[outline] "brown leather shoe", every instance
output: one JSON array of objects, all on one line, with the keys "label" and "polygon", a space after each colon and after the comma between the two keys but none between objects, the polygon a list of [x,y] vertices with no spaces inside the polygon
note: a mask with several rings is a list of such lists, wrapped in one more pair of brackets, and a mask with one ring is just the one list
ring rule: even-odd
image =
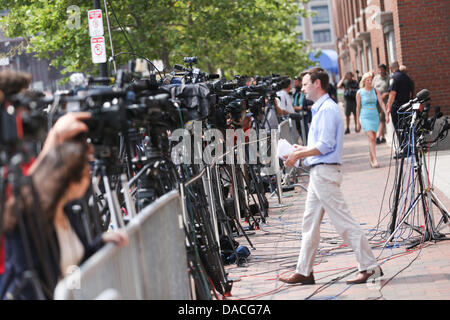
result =
[{"label": "brown leather shoe", "polygon": [[296,284],[300,283],[306,285],[311,284],[315,284],[313,273],[312,274],[312,271],[310,275],[306,277],[298,273],[295,273],[289,277],[280,277],[279,280],[288,284]]},{"label": "brown leather shoe", "polygon": [[356,278],[346,281],[346,284],[357,284],[366,283],[369,278],[376,278],[384,275],[382,271],[381,267],[378,267],[370,272],[364,271],[359,272]]}]

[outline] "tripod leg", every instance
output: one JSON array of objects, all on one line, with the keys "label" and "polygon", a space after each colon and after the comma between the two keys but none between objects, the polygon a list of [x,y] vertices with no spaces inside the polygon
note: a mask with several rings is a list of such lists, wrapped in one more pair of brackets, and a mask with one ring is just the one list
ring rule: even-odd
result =
[{"label": "tripod leg", "polygon": [[[237,178],[239,179],[236,183],[243,182],[241,183],[246,185],[241,188],[245,191],[249,184],[243,172],[242,173],[242,168],[239,168],[237,171]],[[250,217],[253,221],[255,226],[258,226],[259,224],[251,213],[250,211],[251,211],[247,204],[245,200],[246,200],[245,198],[242,202],[245,207],[245,217],[250,223]],[[253,195],[251,195],[253,199],[254,201]],[[237,190],[240,190],[238,187]],[[240,192],[237,193],[240,195],[242,195],[238,193]]]},{"label": "tripod leg", "polygon": [[206,176],[207,177],[203,176],[203,183],[205,191],[207,197],[210,210],[210,219],[212,226],[214,230],[214,234],[220,250],[220,240],[216,213],[217,213],[213,196],[213,192],[211,182],[211,169],[209,165],[207,165],[206,168]]},{"label": "tripod leg", "polygon": [[[251,247],[253,249],[255,249],[247,234],[243,228],[241,224],[237,214],[235,212],[234,216],[233,214],[230,215],[233,222],[234,222],[238,236],[240,233],[244,236]],[[236,211],[237,209],[235,208],[239,208],[239,199],[238,201],[237,199],[238,203],[236,207],[236,200],[233,201],[233,203]],[[234,187],[234,182],[236,178],[235,175],[233,176],[235,177],[232,181]],[[225,208],[224,211],[225,213]]]},{"label": "tripod leg", "polygon": [[[267,207],[261,194],[260,186],[261,184],[259,179],[258,178],[253,166],[249,165],[248,167],[250,175],[250,183],[253,183],[253,186],[257,196],[259,204],[259,212],[262,220],[265,224],[266,220],[265,217],[268,216],[267,209]],[[254,202],[255,203],[257,202],[256,201],[252,193],[251,195]]]},{"label": "tripod leg", "polygon": [[[217,218],[221,233],[226,236],[236,258],[238,256],[234,244],[234,240],[233,235],[232,228],[230,224],[230,218],[226,215],[224,207],[222,205],[222,199],[220,199],[221,195],[221,187],[217,177],[218,177],[218,170],[217,165],[215,165],[211,175],[211,184],[217,188],[212,188],[213,196],[213,201],[219,202],[219,205],[217,207]],[[219,239],[219,248],[221,248],[220,241],[220,236]]]},{"label": "tripod leg", "polygon": [[[432,197],[432,202],[440,209],[442,216],[437,226],[436,225],[436,230],[439,231],[443,229],[446,225],[450,227],[449,223],[450,219],[449,211],[447,210],[445,206],[440,200],[435,193],[431,190],[430,189],[431,199]],[[441,227],[441,224],[445,224],[443,225]]]},{"label": "tripod leg", "polygon": [[389,227],[389,230],[390,234],[393,234],[396,225],[397,215],[400,197],[400,192],[402,184],[402,180],[404,163],[405,157],[402,157],[401,160],[400,168],[398,174],[397,186],[395,194],[395,201],[391,219],[391,223]]},{"label": "tripod leg", "polygon": [[128,183],[127,178],[125,174],[122,174],[121,176],[122,188],[124,196],[126,206],[128,215],[130,219],[133,219],[136,215],[136,209],[135,207],[128,188]]},{"label": "tripod leg", "polygon": [[124,227],[124,222],[123,224],[122,216],[120,210],[117,205],[118,204],[117,197],[114,197],[107,175],[103,171],[103,180],[105,188],[108,205],[112,219],[114,224],[117,229],[120,228]]},{"label": "tripod leg", "polygon": [[231,164],[232,178],[232,186],[234,194],[234,199],[236,214],[236,219],[240,221],[240,219],[242,219],[240,203],[240,198],[237,180],[236,168],[234,164]]},{"label": "tripod leg", "polygon": [[406,220],[413,211],[414,208],[417,204],[421,197],[420,193],[416,198],[413,203],[410,207],[406,214],[405,214],[403,218],[397,226],[393,232],[391,232],[389,238],[388,238],[383,246],[383,250],[387,245],[393,238],[397,232],[401,227]]}]

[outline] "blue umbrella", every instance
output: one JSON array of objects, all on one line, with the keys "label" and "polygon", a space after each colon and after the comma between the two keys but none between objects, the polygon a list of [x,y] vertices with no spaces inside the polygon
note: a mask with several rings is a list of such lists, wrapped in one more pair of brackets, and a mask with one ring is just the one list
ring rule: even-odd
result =
[{"label": "blue umbrella", "polygon": [[309,59],[314,62],[318,62],[320,67],[321,67],[331,73],[339,74],[338,73],[338,56],[336,51],[327,49],[322,49],[319,57],[314,57],[314,53],[311,52],[309,55]]}]

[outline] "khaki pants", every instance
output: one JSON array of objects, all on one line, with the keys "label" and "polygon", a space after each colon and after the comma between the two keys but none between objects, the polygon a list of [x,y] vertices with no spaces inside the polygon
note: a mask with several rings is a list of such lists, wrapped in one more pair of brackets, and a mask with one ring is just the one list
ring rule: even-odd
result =
[{"label": "khaki pants", "polygon": [[302,226],[302,242],[296,270],[297,273],[307,276],[312,272],[314,261],[320,240],[320,227],[325,211],[327,213],[336,230],[344,240],[346,244],[350,245],[355,253],[358,264],[359,271],[372,270],[376,268],[378,264],[373,254],[367,239],[363,231],[355,220],[351,217],[348,209],[340,189],[342,178],[341,166],[336,165],[317,165],[310,170],[310,179]]}]

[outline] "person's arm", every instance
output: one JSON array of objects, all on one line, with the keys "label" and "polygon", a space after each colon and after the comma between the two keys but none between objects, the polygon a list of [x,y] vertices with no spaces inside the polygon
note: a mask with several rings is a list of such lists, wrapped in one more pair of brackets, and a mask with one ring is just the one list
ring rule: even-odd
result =
[{"label": "person's arm", "polygon": [[340,112],[334,112],[330,109],[329,111],[322,113],[317,123],[318,133],[316,142],[314,146],[300,147],[302,146],[294,147],[296,150],[287,157],[286,166],[293,166],[297,161],[297,160],[312,156],[325,155],[335,150],[337,141],[336,138],[337,127],[341,120],[341,116]]},{"label": "person's arm", "polygon": [[340,80],[337,85],[337,88],[341,89],[343,85],[343,83],[345,79],[345,77],[344,77],[341,79]]},{"label": "person's arm", "polygon": [[277,113],[277,115],[281,117],[284,113],[283,112],[284,110],[279,107],[279,98],[275,98],[274,101],[275,108]]},{"label": "person's arm", "polygon": [[384,113],[385,113],[386,122],[389,123],[389,114],[387,113],[387,109],[385,104],[384,103],[382,96],[379,91],[375,89],[376,95],[377,95],[377,99],[379,104],[382,108]]},{"label": "person's arm", "polygon": [[60,118],[50,130],[44,143],[42,150],[28,171],[29,174],[31,175],[48,152],[48,151],[83,132],[87,132],[89,127],[82,121],[89,119],[92,115],[88,112],[83,112],[75,113],[69,112]]},{"label": "person's arm", "polygon": [[101,237],[104,244],[111,242],[112,243],[113,243],[119,247],[123,247],[128,245],[129,241],[129,238],[127,233],[123,230],[120,229],[112,232],[104,232]]},{"label": "person's arm", "polygon": [[356,95],[356,105],[357,103],[356,109],[356,113],[357,125],[356,132],[359,132],[361,129],[360,115],[361,107],[361,100],[360,91],[358,91]]},{"label": "person's arm", "polygon": [[88,259],[95,253],[99,250],[106,244],[110,242],[113,243],[119,247],[127,246],[129,242],[129,238],[127,234],[124,230],[119,229],[117,230],[103,233],[94,238],[92,242],[84,244],[84,249],[85,251],[81,263],[85,262]]},{"label": "person's arm", "polygon": [[311,156],[315,156],[323,154],[315,147],[307,147],[299,150],[297,150],[291,153],[287,158],[285,162],[285,165],[289,167],[293,167],[298,160],[301,159]]},{"label": "person's arm", "polygon": [[390,114],[393,103],[395,100],[396,95],[396,91],[392,90],[389,92],[389,96],[388,101],[386,105],[386,109],[388,114]]}]

